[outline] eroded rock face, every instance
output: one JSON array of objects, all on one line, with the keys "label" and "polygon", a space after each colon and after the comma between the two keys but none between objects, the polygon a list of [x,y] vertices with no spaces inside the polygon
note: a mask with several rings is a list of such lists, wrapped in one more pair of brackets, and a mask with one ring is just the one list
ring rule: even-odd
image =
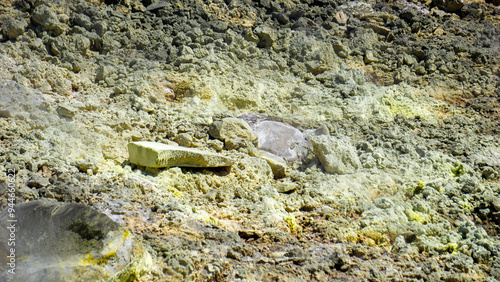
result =
[{"label": "eroded rock face", "polygon": [[[15,234],[15,245],[9,246],[5,239],[0,244],[0,258],[1,266],[0,281],[126,281],[140,276],[149,270],[152,264],[152,259],[141,243],[129,231],[122,228],[107,216],[92,209],[82,204],[66,203],[60,203],[48,200],[39,200],[16,205],[14,209],[17,222],[9,222],[10,216],[8,209],[4,209],[0,214],[1,226],[0,233],[2,238],[8,238]],[[10,275],[5,269],[11,261],[8,257],[13,252],[15,256],[15,275]]]}]

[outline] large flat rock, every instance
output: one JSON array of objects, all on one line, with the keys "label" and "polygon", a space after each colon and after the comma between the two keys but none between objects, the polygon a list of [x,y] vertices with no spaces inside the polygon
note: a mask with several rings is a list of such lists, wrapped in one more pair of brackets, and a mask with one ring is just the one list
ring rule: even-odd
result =
[{"label": "large flat rock", "polygon": [[[152,266],[152,258],[143,246],[130,231],[126,230],[107,216],[83,204],[61,203],[45,199],[18,204],[11,211],[7,208],[0,213],[0,271],[0,281],[40,282],[59,281],[129,281],[139,277],[150,270]],[[7,238],[12,238],[10,245]]]},{"label": "large flat rock", "polygon": [[129,161],[137,165],[156,168],[177,166],[182,167],[220,167],[229,166],[233,163],[231,159],[220,154],[204,151],[197,149],[154,142],[146,141],[141,141],[137,142],[132,142],[128,144],[129,156]]}]

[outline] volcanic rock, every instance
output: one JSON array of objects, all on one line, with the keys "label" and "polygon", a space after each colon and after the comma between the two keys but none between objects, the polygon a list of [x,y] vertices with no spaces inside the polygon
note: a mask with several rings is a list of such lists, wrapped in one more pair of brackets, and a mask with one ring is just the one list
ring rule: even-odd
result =
[{"label": "volcanic rock", "polygon": [[233,162],[228,158],[219,154],[204,151],[197,149],[154,142],[146,141],[141,141],[137,142],[132,142],[128,144],[129,156],[130,162],[139,165],[153,168],[178,166],[183,167],[219,167],[230,166]]}]

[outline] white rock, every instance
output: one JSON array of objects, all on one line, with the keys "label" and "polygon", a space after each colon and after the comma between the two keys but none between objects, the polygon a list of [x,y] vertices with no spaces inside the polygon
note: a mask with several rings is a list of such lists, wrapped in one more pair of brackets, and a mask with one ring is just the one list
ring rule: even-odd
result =
[{"label": "white rock", "polygon": [[257,123],[254,128],[255,131],[258,135],[258,145],[260,149],[268,151],[289,161],[296,160],[303,156],[306,147],[308,143],[301,131],[289,125],[279,122],[266,120]]}]

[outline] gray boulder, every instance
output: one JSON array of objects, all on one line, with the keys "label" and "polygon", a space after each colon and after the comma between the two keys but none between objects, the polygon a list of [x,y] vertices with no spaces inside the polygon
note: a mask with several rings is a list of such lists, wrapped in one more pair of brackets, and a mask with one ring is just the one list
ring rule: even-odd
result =
[{"label": "gray boulder", "polygon": [[122,228],[107,216],[92,209],[82,204],[62,203],[45,199],[19,204],[12,209],[6,208],[0,214],[0,238],[12,238],[12,241],[2,240],[0,246],[0,281],[21,281],[25,282],[54,281],[127,281],[141,276],[152,268],[152,258],[142,245],[129,231]]}]

